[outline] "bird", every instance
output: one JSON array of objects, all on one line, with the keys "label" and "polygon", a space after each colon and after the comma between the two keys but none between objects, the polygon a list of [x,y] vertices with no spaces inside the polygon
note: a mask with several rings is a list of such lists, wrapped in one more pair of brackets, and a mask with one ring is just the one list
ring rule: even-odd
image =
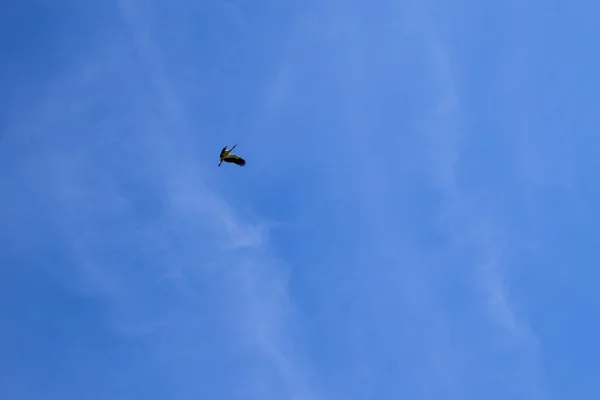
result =
[{"label": "bird", "polygon": [[220,157],[219,168],[223,161],[236,164],[236,165],[241,166],[245,166],[246,162],[244,159],[236,155],[230,153],[237,145],[236,143],[231,149],[227,150],[227,146],[226,146],[221,150]]}]

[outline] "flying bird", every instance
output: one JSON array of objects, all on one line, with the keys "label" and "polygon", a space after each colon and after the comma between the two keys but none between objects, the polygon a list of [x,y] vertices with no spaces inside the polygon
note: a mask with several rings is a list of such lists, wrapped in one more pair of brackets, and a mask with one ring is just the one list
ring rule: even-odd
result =
[{"label": "flying bird", "polygon": [[231,149],[227,150],[227,146],[226,146],[221,150],[219,167],[223,161],[236,164],[236,165],[240,166],[244,166],[246,163],[246,161],[240,157],[231,153],[231,152],[237,145],[236,143]]}]

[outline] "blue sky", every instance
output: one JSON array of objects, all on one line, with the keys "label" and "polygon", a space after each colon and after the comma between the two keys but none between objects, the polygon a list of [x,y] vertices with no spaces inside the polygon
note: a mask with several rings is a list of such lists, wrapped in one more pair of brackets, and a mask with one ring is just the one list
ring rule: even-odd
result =
[{"label": "blue sky", "polygon": [[[0,394],[6,399],[463,399],[596,399],[600,394],[598,265],[600,203],[597,20],[600,4],[592,1],[386,1],[174,1],[26,0],[10,4],[0,15],[0,218]],[[248,166],[217,165],[220,148],[235,145]]]}]

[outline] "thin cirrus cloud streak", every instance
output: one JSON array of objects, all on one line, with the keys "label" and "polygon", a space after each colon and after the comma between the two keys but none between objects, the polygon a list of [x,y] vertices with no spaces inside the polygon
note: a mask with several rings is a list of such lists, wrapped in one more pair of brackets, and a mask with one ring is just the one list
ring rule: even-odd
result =
[{"label": "thin cirrus cloud streak", "polygon": [[506,268],[505,261],[509,262],[513,252],[507,250],[516,245],[515,240],[519,238],[506,231],[506,227],[501,224],[494,202],[485,206],[479,204],[480,199],[472,196],[461,188],[457,174],[461,143],[469,140],[469,135],[478,134],[467,130],[461,117],[462,111],[455,81],[450,70],[449,58],[430,27],[428,38],[434,61],[438,68],[441,89],[440,104],[438,108],[438,118],[446,122],[436,130],[443,136],[448,135],[447,140],[443,140],[442,153],[435,162],[433,171],[439,178],[439,182],[447,200],[447,208],[442,219],[448,221],[445,226],[452,237],[466,237],[465,241],[458,239],[460,248],[466,245],[474,255],[474,276],[483,295],[483,302],[487,305],[490,317],[502,332],[503,340],[513,344],[521,354],[517,356],[517,383],[514,387],[517,393],[538,398],[544,396],[540,380],[538,360],[538,342],[527,323],[514,312],[505,278],[502,273]]},{"label": "thin cirrus cloud streak", "polygon": [[[286,330],[286,321],[289,311],[286,301],[285,276],[274,268],[283,266],[279,263],[270,261],[268,257],[254,258],[250,256],[234,256],[230,259],[235,264],[239,264],[241,270],[237,272],[231,290],[237,291],[237,307],[244,307],[246,311],[238,310],[230,317],[237,322],[233,325],[241,325],[239,335],[243,335],[242,343],[249,341],[252,346],[256,346],[259,352],[272,361],[286,386],[282,395],[288,395],[292,398],[314,398],[314,394],[306,394],[311,391],[303,379],[302,366],[285,342]],[[199,176],[189,176],[181,169],[168,172],[171,183],[178,180],[177,176],[184,176],[181,182],[174,183],[168,195],[176,218],[187,219],[192,234],[205,223],[198,221],[196,227],[193,219],[188,219],[197,213],[210,221],[210,225],[224,240],[224,250],[232,250],[249,246],[256,249],[263,248],[263,232],[238,220],[227,205],[210,190],[201,186]],[[160,55],[152,46],[143,30],[144,22],[139,20],[133,3],[121,2],[124,6],[124,15],[131,29],[139,50],[152,66],[150,73],[161,97],[165,100],[165,105],[170,112],[169,117],[177,120],[176,130],[186,132],[190,131],[181,112],[182,107],[167,79],[155,67],[160,61]],[[265,395],[276,396],[267,385]],[[190,161],[189,166],[193,168],[194,164]]]},{"label": "thin cirrus cloud streak", "polygon": [[507,342],[516,347],[519,354],[515,356],[516,369],[515,378],[509,380],[517,383],[506,386],[513,388],[518,395],[525,394],[531,398],[540,398],[542,391],[539,380],[539,368],[537,364],[537,342],[525,321],[515,315],[502,272],[505,268],[503,261],[510,258],[511,252],[505,257],[506,250],[513,240],[498,221],[493,208],[480,206],[478,199],[471,196],[462,189],[457,176],[457,163],[460,159],[461,145],[472,132],[466,131],[461,116],[461,105],[449,67],[449,59],[435,37],[430,37],[432,56],[438,68],[441,89],[440,104],[434,121],[443,121],[435,130],[442,139],[441,152],[434,155],[433,172],[446,200],[446,206],[442,219],[445,229],[451,237],[464,239],[455,239],[458,246],[473,254],[471,258],[473,276],[482,294],[481,299],[488,309],[489,317],[501,332],[498,344],[503,347]]},{"label": "thin cirrus cloud streak", "polygon": [[[461,114],[469,111],[461,109],[460,96],[449,66],[451,62],[423,9],[414,5],[406,20],[413,18],[410,25],[429,52],[429,65],[433,65],[433,77],[437,85],[429,91],[436,102],[425,115],[418,115],[417,129],[423,136],[419,138],[413,138],[412,147],[421,158],[419,162],[410,154],[406,154],[442,194],[443,209],[439,221],[456,246],[452,251],[466,251],[469,267],[456,272],[472,276],[482,294],[474,299],[486,303],[489,319],[499,325],[501,340],[486,346],[503,346],[506,340],[520,348],[523,354],[515,357],[514,362],[524,368],[516,368],[519,383],[516,391],[539,395],[538,374],[536,363],[536,342],[526,324],[515,316],[507,296],[499,263],[503,258],[497,256],[506,245],[501,238],[493,238],[501,233],[503,228],[496,223],[493,209],[480,208],[477,198],[473,198],[461,187],[456,171],[461,154],[461,145],[469,138],[461,120]],[[395,187],[394,177],[387,176],[382,164],[376,169],[364,168],[366,186],[362,192],[369,210],[373,228],[375,237],[385,242],[388,236],[400,233],[384,221],[389,220],[391,210],[384,211],[386,202],[383,190],[388,192]],[[439,369],[436,376],[440,384],[438,391],[454,391],[456,395],[465,389],[469,393],[469,375],[474,372],[470,367],[454,368],[462,355],[447,353],[448,368]],[[342,45],[353,46],[352,53],[356,54],[355,58],[348,59],[342,58],[342,64],[351,66],[363,64],[367,56],[358,50],[361,42],[378,43],[378,38],[369,38],[369,32],[348,29],[343,36]],[[414,293],[415,297],[422,299],[414,306],[421,307],[429,306],[428,313],[434,315],[441,327],[454,321],[455,317],[444,317],[444,309],[434,295],[427,300],[426,290],[421,293]],[[358,104],[350,114],[348,127],[373,128],[373,117],[360,112]],[[357,80],[349,74],[346,92],[350,98],[355,92],[358,99],[373,88],[368,86],[357,87]],[[366,149],[378,134],[371,128],[366,134],[370,137],[357,136],[356,149],[363,158],[369,158],[359,150]],[[424,281],[426,286],[430,286],[434,275],[413,271],[412,281]],[[439,343],[438,353],[442,355],[447,348],[449,338],[440,332],[433,341]],[[433,363],[445,362],[437,356],[432,356],[431,372],[435,371]],[[377,141],[388,144],[398,139],[384,137]],[[507,380],[514,373],[506,369]],[[480,224],[484,220],[492,220],[492,224]],[[481,240],[486,237],[493,237],[492,242]],[[401,158],[403,153],[399,150],[395,152]],[[386,59],[386,63],[393,63],[394,59]],[[376,162],[372,156],[369,164]],[[461,346],[466,347],[469,343],[463,342]],[[386,182],[382,186],[375,182]],[[369,154],[375,155],[373,148]]]}]

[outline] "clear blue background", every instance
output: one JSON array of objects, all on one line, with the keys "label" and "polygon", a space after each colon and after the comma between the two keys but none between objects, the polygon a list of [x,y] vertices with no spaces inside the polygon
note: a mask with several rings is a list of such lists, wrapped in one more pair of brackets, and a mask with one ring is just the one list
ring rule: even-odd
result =
[{"label": "clear blue background", "polygon": [[[0,395],[4,399],[435,399],[600,399],[600,276],[599,105],[599,3],[595,1],[386,1],[102,0],[24,0],[4,4],[0,16]],[[217,165],[220,148],[237,144],[236,152],[247,160],[247,166]]]}]

